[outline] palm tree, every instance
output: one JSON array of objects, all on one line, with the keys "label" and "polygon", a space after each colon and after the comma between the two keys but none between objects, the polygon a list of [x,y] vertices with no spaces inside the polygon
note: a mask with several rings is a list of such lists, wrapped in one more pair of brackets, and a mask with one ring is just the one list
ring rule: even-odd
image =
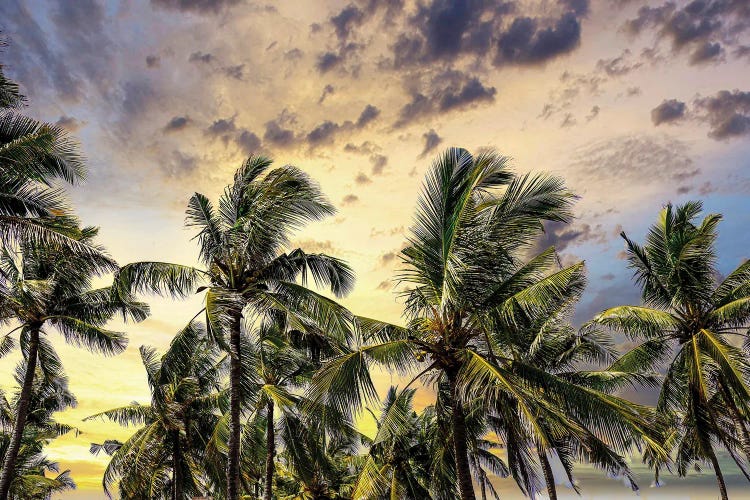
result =
[{"label": "palm tree", "polygon": [[65,245],[38,245],[33,241],[22,241],[16,253],[7,247],[0,250],[0,319],[6,322],[11,321],[18,325],[0,339],[0,352],[5,355],[14,345],[13,333],[18,331],[26,364],[26,368],[16,409],[13,430],[0,477],[0,499],[7,499],[14,468],[30,408],[34,376],[38,364],[46,374],[54,374],[59,364],[53,345],[46,337],[51,328],[57,330],[68,343],[108,355],[116,354],[125,349],[127,342],[124,334],[108,330],[104,326],[115,314],[121,313],[125,319],[143,320],[148,314],[148,306],[133,301],[112,287],[92,289],[91,284],[93,279],[117,269],[116,263],[104,255],[104,250],[93,242],[98,230],[90,227],[77,230],[80,242],[96,250],[95,254],[83,255]]},{"label": "palm tree", "polygon": [[[561,269],[553,248],[526,260],[527,253],[543,230],[544,221],[569,221],[573,196],[564,187],[561,180],[547,175],[513,175],[507,168],[508,159],[491,152],[474,157],[464,149],[450,149],[435,161],[425,180],[408,246],[401,252],[406,266],[399,279],[410,286],[404,293],[408,328],[402,328],[371,320],[354,318],[360,333],[356,347],[328,363],[313,379],[310,398],[349,412],[376,394],[366,367],[374,362],[402,372],[411,372],[448,388],[447,398],[436,408],[442,418],[450,416],[450,429],[459,495],[463,500],[475,498],[469,453],[472,439],[467,430],[467,409],[481,403],[484,413],[504,414],[505,422],[517,421],[518,428],[529,426],[541,429],[541,420],[561,433],[572,426],[583,436],[588,426],[601,425],[614,445],[623,448],[644,435],[645,408],[632,406],[623,400],[564,380],[513,357],[505,348],[509,331],[526,318],[541,317],[551,304],[560,304],[576,296],[585,285],[583,262]],[[523,454],[528,443],[524,441],[516,451]],[[552,436],[541,436],[545,447]],[[524,474],[523,470],[512,470],[513,474]]]},{"label": "palm tree", "polygon": [[81,182],[85,177],[85,164],[76,144],[61,127],[38,121],[18,113],[18,109],[24,105],[26,99],[21,95],[17,84],[5,76],[0,65],[0,237],[4,243],[16,241],[20,238],[32,238],[38,243],[48,243],[65,244],[83,253],[90,254],[97,251],[77,238],[74,224],[69,223],[70,211],[63,191],[53,186],[54,181],[60,180],[73,184]]},{"label": "palm tree", "polygon": [[[746,261],[721,281],[716,266],[715,242],[720,215],[711,213],[698,223],[702,207],[700,202],[691,201],[674,208],[670,203],[661,212],[657,221],[648,232],[645,245],[639,245],[622,233],[627,248],[629,267],[633,269],[636,283],[641,287],[643,305],[618,306],[604,311],[594,318],[594,322],[621,332],[641,343],[619,359],[619,366],[625,368],[652,369],[668,361],[656,408],[664,419],[674,423],[674,435],[668,439],[676,451],[677,474],[684,476],[691,465],[708,461],[714,469],[722,498],[727,499],[726,486],[716,453],[716,445],[725,447],[739,463],[734,450],[742,447],[747,454],[747,431],[750,394],[746,381],[750,371],[746,355],[734,340],[742,340],[748,345],[747,327],[750,323],[750,261]],[[665,462],[651,459],[657,468]]]},{"label": "palm tree", "polygon": [[111,440],[101,444],[92,444],[91,452],[97,454],[101,451],[113,456],[104,473],[103,484],[106,493],[118,479],[120,496],[130,498],[170,498],[178,500],[205,492],[205,469],[202,464],[208,439],[218,421],[218,406],[225,393],[220,388],[224,364],[207,338],[204,326],[193,320],[175,336],[167,352],[159,359],[154,349],[141,346],[140,351],[152,397],[150,405],[143,405],[136,403],[95,414],[83,420],[105,418],[125,426],[132,425],[141,426],[124,444]]},{"label": "palm tree", "polygon": [[210,335],[230,356],[230,401],[229,444],[227,470],[227,499],[236,500],[240,496],[241,414],[251,406],[252,384],[243,388],[243,332],[270,309],[288,312],[295,328],[305,330],[317,325],[329,335],[345,338],[351,330],[350,315],[333,301],[308,289],[306,285],[310,274],[317,285],[327,287],[339,298],[351,289],[354,279],[351,269],[340,260],[323,254],[308,254],[299,249],[285,252],[292,232],[309,222],[334,214],[334,209],[311,179],[299,169],[289,166],[269,170],[272,161],[261,157],[250,157],[236,173],[233,183],[226,188],[216,211],[206,196],[196,193],[188,203],[186,226],[198,229],[199,256],[206,269],[160,262],[142,262],[126,266],[119,272],[119,281],[125,290],[166,294],[181,298],[204,290],[206,321]]},{"label": "palm tree", "polygon": [[[49,373],[45,373],[38,366],[34,375],[30,399],[30,411],[11,479],[9,494],[15,499],[49,499],[51,494],[75,488],[75,484],[71,479],[68,470],[60,472],[57,464],[49,460],[43,453],[44,447],[57,437],[76,430],[70,426],[56,422],[53,417],[54,413],[77,405],[76,397],[68,390],[67,379],[61,371],[61,367],[53,359],[49,366]],[[11,440],[16,402],[8,399],[0,392],[0,460],[6,456]],[[26,371],[24,364],[19,364],[16,370],[15,379],[20,386],[23,382]]]}]

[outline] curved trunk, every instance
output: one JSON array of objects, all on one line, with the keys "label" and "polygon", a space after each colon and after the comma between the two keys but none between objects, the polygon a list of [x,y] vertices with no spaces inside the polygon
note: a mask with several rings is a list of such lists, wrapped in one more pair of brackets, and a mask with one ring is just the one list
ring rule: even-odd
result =
[{"label": "curved trunk", "polygon": [[267,441],[266,446],[267,450],[265,469],[264,500],[271,500],[272,496],[274,471],[275,443],[274,414],[274,404],[272,400],[269,400],[267,407]]},{"label": "curved trunk", "polygon": [[230,429],[228,444],[227,480],[227,500],[240,500],[240,472],[241,410],[241,400],[240,387],[242,375],[240,331],[241,314],[238,310],[232,313],[232,320],[230,330]]},{"label": "curved trunk", "polygon": [[538,448],[538,454],[540,462],[543,472],[548,493],[550,500],[557,500],[556,486],[552,469],[549,461],[545,451]]},{"label": "curved trunk", "polygon": [[447,372],[451,393],[452,419],[453,441],[459,490],[461,500],[475,500],[475,496],[468,455],[465,415],[458,391],[456,378],[457,374],[453,372]]},{"label": "curved trunk", "polygon": [[28,356],[25,374],[16,412],[13,430],[10,443],[3,462],[2,472],[0,476],[0,500],[7,500],[9,495],[10,486],[14,476],[15,466],[28,413],[33,382],[37,361],[40,331],[38,327],[30,330],[30,338],[28,348]]},{"label": "curved trunk", "polygon": [[709,457],[713,466],[720,492],[721,500],[728,500],[728,496],[725,482],[718,460],[715,453],[713,449],[710,449]]},{"label": "curved trunk", "polygon": [[182,471],[181,451],[179,437],[179,431],[173,431],[172,441],[173,475],[173,500],[184,500],[184,496],[183,485],[184,481]]}]

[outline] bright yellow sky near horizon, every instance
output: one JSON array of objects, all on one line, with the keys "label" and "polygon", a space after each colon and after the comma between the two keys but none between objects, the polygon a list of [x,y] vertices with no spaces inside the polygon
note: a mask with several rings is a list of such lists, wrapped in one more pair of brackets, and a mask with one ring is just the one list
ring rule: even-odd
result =
[{"label": "bright yellow sky near horizon", "polygon": [[[83,222],[101,227],[100,240],[121,264],[145,259],[196,264],[196,247],[183,223],[186,200],[196,190],[215,200],[244,158],[254,151],[272,156],[278,164],[291,163],[309,172],[339,209],[337,215],[300,231],[294,242],[305,249],[324,251],[348,261],[357,273],[357,289],[342,302],[357,313],[398,323],[402,310],[391,283],[406,236],[423,176],[431,161],[444,147],[491,148],[511,157],[517,171],[546,171],[561,175],[578,195],[577,218],[569,227],[552,227],[546,243],[556,245],[567,261],[586,259],[590,283],[576,318],[586,318],[607,306],[637,300],[616,234],[623,228],[639,239],[664,202],[697,198],[726,216],[719,245],[724,270],[748,257],[749,130],[722,128],[735,111],[750,124],[749,61],[746,51],[750,11],[737,1],[717,14],[700,13],[687,18],[697,26],[704,16],[713,28],[687,38],[670,23],[688,2],[591,0],[445,1],[356,0],[350,1],[137,0],[123,1],[7,0],[0,5],[0,29],[11,41],[0,57],[9,76],[18,80],[31,100],[27,113],[65,126],[80,140],[91,171],[86,184],[69,190]],[[164,350],[173,335],[199,309],[198,298],[181,302],[150,298],[153,316],[138,325],[112,325],[128,332],[131,347],[119,357],[103,358],[66,345],[54,337],[80,406],[58,416],[61,421],[79,426],[84,434],[62,438],[49,448],[49,455],[71,470],[80,489],[64,498],[104,498],[99,484],[107,458],[90,456],[88,443],[128,436],[132,431],[107,423],[81,421],[85,416],[133,401],[148,402],[148,391],[137,348],[145,344]],[[0,360],[0,388],[9,389],[17,355]],[[668,498],[686,490],[666,488],[641,494],[648,498]],[[399,378],[381,373],[376,379],[381,393]],[[419,406],[431,403],[430,391],[419,392]],[[714,486],[710,480],[695,481],[694,491]],[[524,21],[528,41],[512,29]],[[709,107],[710,102],[733,106],[731,111]]]}]

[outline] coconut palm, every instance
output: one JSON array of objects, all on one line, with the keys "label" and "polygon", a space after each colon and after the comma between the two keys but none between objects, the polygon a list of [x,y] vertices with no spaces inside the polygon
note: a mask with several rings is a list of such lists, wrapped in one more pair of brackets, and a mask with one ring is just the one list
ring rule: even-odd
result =
[{"label": "coconut palm", "polygon": [[96,250],[82,242],[77,236],[74,225],[69,223],[70,211],[63,191],[53,185],[57,179],[73,184],[79,183],[85,176],[85,164],[76,144],[61,127],[46,123],[21,115],[17,110],[25,104],[25,99],[20,93],[17,84],[5,76],[0,65],[0,236],[5,243],[32,238],[39,243],[54,243],[67,245],[83,253],[90,254]]},{"label": "coconut palm", "polygon": [[15,324],[14,328],[0,339],[0,353],[7,354],[15,344],[12,334],[18,332],[26,367],[15,412],[13,430],[0,477],[0,499],[7,499],[14,468],[30,408],[34,375],[38,364],[47,375],[58,372],[59,361],[47,334],[56,329],[68,343],[107,355],[117,354],[126,348],[127,341],[124,334],[106,329],[105,324],[118,312],[126,319],[143,320],[148,314],[148,306],[132,301],[113,287],[92,289],[92,280],[117,269],[116,263],[104,254],[104,249],[94,244],[97,228],[88,227],[77,230],[80,242],[96,250],[96,254],[82,255],[66,245],[38,245],[33,241],[22,241],[15,251],[6,247],[0,251],[0,319]]},{"label": "coconut palm", "polygon": [[[558,304],[578,295],[585,285],[583,262],[561,269],[553,248],[527,260],[526,257],[546,221],[569,221],[572,197],[560,179],[546,175],[515,175],[508,170],[506,158],[490,152],[475,157],[462,149],[450,149],[435,161],[425,180],[408,246],[401,252],[406,266],[399,279],[410,287],[404,293],[408,328],[402,328],[370,320],[356,319],[359,345],[327,364],[314,378],[310,397],[345,411],[360,408],[360,401],[368,401],[375,393],[367,368],[374,362],[402,372],[418,372],[417,377],[448,386],[450,394],[436,410],[451,417],[451,435],[459,495],[463,500],[474,498],[466,408],[481,401],[486,412],[505,413],[505,421],[518,420],[516,426],[541,428],[540,419],[560,432],[580,422],[588,426],[600,422],[614,446],[627,447],[633,432],[642,436],[646,408],[635,408],[624,400],[575,384],[516,359],[503,350],[509,330],[525,318],[541,316],[550,304]],[[526,442],[516,451],[525,453]],[[545,446],[552,436],[542,436]],[[524,474],[523,470],[510,470],[514,474]],[[586,435],[586,426],[576,429]]]},{"label": "coconut palm", "polygon": [[[750,394],[746,381],[750,371],[746,355],[737,342],[742,341],[748,346],[747,328],[750,323],[750,261],[746,261],[722,280],[717,269],[715,243],[721,215],[711,214],[699,221],[702,204],[692,201],[676,207],[669,204],[661,212],[657,221],[648,231],[645,244],[641,246],[622,233],[627,249],[629,267],[633,269],[636,283],[641,287],[643,305],[618,306],[604,311],[592,320],[641,342],[618,361],[621,368],[655,368],[665,361],[667,365],[658,400],[657,411],[674,425],[674,435],[669,438],[676,453],[675,460],[678,474],[683,476],[692,465],[707,461],[713,467],[722,498],[727,498],[726,486],[716,453],[717,445],[726,448],[743,468],[734,452],[746,443]],[[665,462],[651,459],[658,468]]]},{"label": "coconut palm", "polygon": [[143,405],[136,403],[95,414],[83,420],[106,418],[124,426],[140,426],[125,443],[109,440],[101,444],[92,444],[91,452],[96,454],[102,451],[113,456],[104,473],[103,484],[106,493],[119,480],[119,496],[125,498],[167,498],[182,500],[188,496],[205,493],[205,475],[203,462],[207,441],[219,418],[218,404],[225,395],[220,386],[224,364],[207,338],[205,328],[199,323],[192,321],[176,335],[165,354],[159,358],[154,348],[141,346],[140,351],[152,397],[150,404]]},{"label": "coconut palm", "polygon": [[[75,488],[75,484],[71,479],[68,470],[60,472],[57,464],[46,457],[43,452],[45,447],[56,438],[69,432],[77,430],[70,426],[56,422],[53,417],[55,413],[77,405],[76,397],[68,390],[67,379],[61,371],[61,367],[53,361],[48,367],[50,371],[46,373],[37,367],[31,391],[29,414],[11,479],[9,494],[13,499],[48,499],[52,494]],[[0,390],[0,459],[4,458],[9,448],[14,420],[14,410],[17,406],[16,401],[10,400]],[[26,367],[23,363],[18,365],[15,376],[16,383],[21,385],[26,372]]]},{"label": "coconut palm", "polygon": [[295,328],[305,330],[315,325],[326,334],[345,338],[351,330],[351,316],[333,301],[306,288],[310,274],[317,285],[328,287],[335,296],[342,296],[351,289],[354,279],[351,269],[340,260],[323,254],[308,254],[299,249],[286,252],[291,234],[307,223],[335,213],[333,208],[317,186],[303,171],[291,166],[269,169],[272,161],[261,157],[250,157],[240,168],[220,199],[218,211],[204,195],[196,193],[188,203],[186,226],[198,229],[199,255],[205,269],[160,262],[143,262],[125,266],[118,275],[123,289],[184,297],[203,290],[207,325],[212,338],[230,354],[230,429],[227,471],[227,499],[235,500],[240,496],[241,415],[252,407],[253,386],[242,387],[244,354],[241,348],[243,333],[269,310],[280,310],[289,314]]}]

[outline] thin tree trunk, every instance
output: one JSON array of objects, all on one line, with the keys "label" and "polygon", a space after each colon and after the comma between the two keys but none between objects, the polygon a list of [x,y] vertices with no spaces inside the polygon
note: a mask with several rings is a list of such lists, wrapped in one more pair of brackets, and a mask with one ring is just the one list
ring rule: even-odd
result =
[{"label": "thin tree trunk", "polygon": [[28,413],[33,382],[37,362],[40,330],[36,327],[31,329],[28,349],[28,357],[26,366],[26,370],[16,412],[13,430],[10,443],[6,453],[0,478],[0,500],[7,500],[9,495],[10,486],[14,476],[15,466]]},{"label": "thin tree trunk", "polygon": [[728,496],[725,482],[718,460],[715,453],[713,449],[709,450],[710,457],[709,457],[713,466],[720,492],[721,500],[728,500]]},{"label": "thin tree trunk", "polygon": [[538,454],[540,462],[543,472],[546,484],[549,497],[550,500],[557,500],[556,486],[552,469],[546,453],[543,449],[538,449]]},{"label": "thin tree trunk", "polygon": [[271,500],[272,496],[274,472],[275,442],[274,415],[274,405],[273,400],[269,400],[267,407],[267,441],[266,445],[267,451],[265,471],[264,500]]},{"label": "thin tree trunk", "polygon": [[461,500],[475,500],[475,496],[468,455],[465,415],[458,393],[456,373],[448,372],[451,393],[452,419],[454,448],[459,490]]},{"label": "thin tree trunk", "polygon": [[241,401],[240,386],[242,377],[240,332],[241,326],[241,311],[234,311],[232,316],[230,335],[230,433],[228,443],[227,486],[227,500],[240,500],[240,472],[241,410]]},{"label": "thin tree trunk", "polygon": [[172,441],[173,451],[172,449],[173,467],[173,500],[184,500],[184,496],[183,485],[184,481],[182,471],[181,451],[179,437],[179,431],[173,431]]}]

